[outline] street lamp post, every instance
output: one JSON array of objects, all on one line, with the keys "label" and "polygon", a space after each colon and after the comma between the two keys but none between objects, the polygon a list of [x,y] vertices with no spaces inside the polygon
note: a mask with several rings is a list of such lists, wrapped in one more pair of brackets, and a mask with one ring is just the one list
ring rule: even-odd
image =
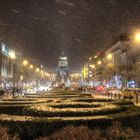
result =
[{"label": "street lamp post", "polygon": [[13,85],[12,94],[14,98],[15,90],[15,83],[16,79],[15,75],[16,71],[15,61],[16,59],[16,55],[14,51],[11,51],[9,54],[10,59],[12,60],[13,64],[12,76],[13,78],[12,77],[13,81],[12,79]]},{"label": "street lamp post", "polygon": [[130,78],[129,71],[129,62],[128,58],[129,60],[128,53],[128,48],[126,48],[125,52],[126,50],[126,79],[127,77],[126,82],[126,88],[129,87],[128,82]]},{"label": "street lamp post", "polygon": [[39,79],[38,75],[40,71],[39,67],[38,69],[37,67],[35,71],[36,75],[36,86],[37,88],[39,83]]},{"label": "street lamp post", "polygon": [[27,67],[29,63],[28,60],[26,60],[26,59],[22,61],[23,71],[23,77],[24,77],[23,81],[26,82],[27,82],[27,74],[26,76],[27,72]]},{"label": "street lamp post", "polygon": [[[108,62],[107,61],[107,66],[110,70],[111,66],[113,57],[113,54],[112,53],[108,53],[106,57],[106,59]],[[109,81],[110,77],[109,79],[110,75],[112,78],[112,74],[109,74],[109,76],[107,71],[107,75],[106,80],[108,85]]]},{"label": "street lamp post", "polygon": [[97,62],[98,67],[99,65],[98,70],[98,76],[99,74],[98,80],[99,78],[100,83],[102,83],[102,62],[103,61],[99,60]]}]

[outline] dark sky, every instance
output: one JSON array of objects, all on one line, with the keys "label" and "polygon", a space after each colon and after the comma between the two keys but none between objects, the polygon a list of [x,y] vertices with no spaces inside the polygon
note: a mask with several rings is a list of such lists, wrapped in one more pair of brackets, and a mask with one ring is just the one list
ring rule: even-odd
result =
[{"label": "dark sky", "polygon": [[80,67],[84,63],[87,58],[95,53],[99,50],[103,50],[104,48],[114,37],[128,29],[130,30],[140,28],[140,0],[0,0],[0,39],[10,46],[16,50],[22,51],[24,55],[34,59],[39,62],[48,67],[55,67],[57,64],[57,60],[61,52],[64,51],[68,56],[71,67]]}]

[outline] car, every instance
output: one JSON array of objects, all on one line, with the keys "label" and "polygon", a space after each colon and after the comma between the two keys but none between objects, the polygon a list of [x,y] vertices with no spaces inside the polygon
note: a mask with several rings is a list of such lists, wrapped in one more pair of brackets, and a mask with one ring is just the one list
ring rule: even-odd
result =
[{"label": "car", "polygon": [[39,86],[37,90],[39,92],[43,92],[52,90],[52,87],[48,86]]},{"label": "car", "polygon": [[28,88],[26,92],[29,93],[36,93],[38,91],[34,88],[29,88],[29,90]]},{"label": "car", "polygon": [[96,89],[97,91],[101,92],[106,90],[106,88],[104,86],[100,85],[101,86],[97,86]]}]

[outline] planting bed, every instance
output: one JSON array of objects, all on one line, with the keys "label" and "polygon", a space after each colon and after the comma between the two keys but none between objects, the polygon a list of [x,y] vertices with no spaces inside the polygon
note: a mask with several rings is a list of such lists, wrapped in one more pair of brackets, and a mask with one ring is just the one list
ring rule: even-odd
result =
[{"label": "planting bed", "polygon": [[91,127],[105,127],[111,124],[113,120],[119,120],[122,124],[127,125],[132,125],[129,123],[127,123],[127,119],[131,123],[133,118],[133,123],[132,123],[134,127],[140,127],[140,107],[134,106],[132,102],[126,101],[114,101],[110,99],[109,100],[100,96],[95,96],[88,93],[86,94],[71,92],[66,92],[60,91],[58,92],[53,92],[40,95],[26,95],[22,98],[6,99],[0,101],[0,124],[8,127],[12,133],[14,132],[19,134],[20,138],[25,139],[32,139],[38,136],[47,135],[51,134],[56,130],[64,126],[69,125],[88,125]]}]

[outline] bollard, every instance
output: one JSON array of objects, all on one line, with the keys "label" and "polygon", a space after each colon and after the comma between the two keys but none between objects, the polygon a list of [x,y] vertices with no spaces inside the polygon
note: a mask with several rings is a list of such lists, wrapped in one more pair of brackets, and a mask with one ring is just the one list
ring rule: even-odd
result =
[{"label": "bollard", "polygon": [[107,93],[108,95],[109,98],[109,92]]},{"label": "bollard", "polygon": [[105,92],[105,98],[107,93],[108,92]]},{"label": "bollard", "polygon": [[123,100],[125,100],[125,94],[123,94]]},{"label": "bollard", "polygon": [[115,94],[115,100],[116,98],[116,92]]},{"label": "bollard", "polygon": [[112,95],[113,95],[111,91],[111,98],[112,100]]},{"label": "bollard", "polygon": [[131,92],[130,94],[130,102],[131,100]]},{"label": "bollard", "polygon": [[120,92],[119,94],[119,100],[120,98]]},{"label": "bollard", "polygon": [[136,93],[136,104],[138,104],[138,93]]}]

